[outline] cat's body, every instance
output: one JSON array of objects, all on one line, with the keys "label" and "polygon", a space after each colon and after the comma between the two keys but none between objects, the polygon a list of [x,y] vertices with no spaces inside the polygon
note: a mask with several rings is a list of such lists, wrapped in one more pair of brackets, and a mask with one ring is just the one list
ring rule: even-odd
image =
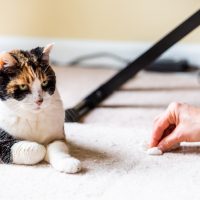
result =
[{"label": "cat's body", "polygon": [[54,73],[49,64],[49,55],[52,45],[50,45],[45,48],[41,48],[39,47],[30,51],[25,51],[17,50],[6,53],[0,55],[0,159],[5,163],[25,164],[30,165],[35,164],[43,160],[45,160],[50,163],[53,167],[60,171],[70,173],[76,173],[81,169],[80,162],[69,155],[64,133],[64,110],[60,96],[56,88],[56,78]]}]

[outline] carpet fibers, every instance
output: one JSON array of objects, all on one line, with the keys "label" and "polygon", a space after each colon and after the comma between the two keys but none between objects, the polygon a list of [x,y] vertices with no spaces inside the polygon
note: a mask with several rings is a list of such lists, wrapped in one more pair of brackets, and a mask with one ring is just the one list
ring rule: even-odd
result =
[{"label": "carpet fibers", "polygon": [[[0,200],[7,200],[13,199],[18,200],[30,199],[39,200],[61,200],[65,199],[74,200],[100,200],[123,199],[129,200],[136,199],[141,200],[148,199],[156,200],[160,199],[193,200],[200,199],[200,148],[199,143],[195,143],[191,144],[185,143],[178,149],[160,156],[148,156],[141,146],[143,142],[149,140],[151,133],[152,125],[154,117],[163,111],[170,102],[178,99],[191,104],[199,105],[200,100],[199,87],[195,74],[180,74],[166,75],[141,72],[137,77],[126,84],[116,93],[103,103],[96,109],[84,118],[83,123],[66,123],[65,128],[71,154],[81,160],[83,168],[80,173],[73,175],[66,174],[58,172],[45,163],[34,166],[0,165]],[[56,68],[59,89],[66,108],[74,105],[83,97],[98,85],[110,77],[116,71],[103,69]]]}]

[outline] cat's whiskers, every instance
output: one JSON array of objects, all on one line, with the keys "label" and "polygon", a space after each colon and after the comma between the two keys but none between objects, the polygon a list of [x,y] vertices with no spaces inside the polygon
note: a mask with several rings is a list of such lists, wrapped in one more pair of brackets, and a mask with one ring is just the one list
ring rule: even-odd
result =
[{"label": "cat's whiskers", "polygon": [[44,73],[46,73],[46,72],[49,68],[50,66],[49,65],[45,68]]},{"label": "cat's whiskers", "polygon": [[14,112],[19,113],[21,110],[21,108],[17,107],[16,107],[12,109]]},{"label": "cat's whiskers", "polygon": [[24,103],[24,105],[35,105],[32,103]]}]

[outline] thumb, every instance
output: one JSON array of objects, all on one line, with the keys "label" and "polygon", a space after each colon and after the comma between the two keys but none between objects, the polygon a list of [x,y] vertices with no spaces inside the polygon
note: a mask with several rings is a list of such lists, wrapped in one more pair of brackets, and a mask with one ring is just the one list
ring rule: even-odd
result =
[{"label": "thumb", "polygon": [[162,151],[164,152],[169,150],[175,145],[183,141],[181,135],[181,131],[180,127],[176,127],[171,134],[170,134],[161,140],[157,147]]}]

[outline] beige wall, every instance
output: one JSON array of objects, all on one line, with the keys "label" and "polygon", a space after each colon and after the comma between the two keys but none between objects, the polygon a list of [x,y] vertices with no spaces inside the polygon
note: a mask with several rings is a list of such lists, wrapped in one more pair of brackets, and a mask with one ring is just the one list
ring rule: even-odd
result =
[{"label": "beige wall", "polygon": [[[120,40],[137,40],[152,41],[157,39],[199,8],[200,8],[200,0],[0,0],[1,10],[0,25],[0,35],[38,36],[87,39]],[[200,27],[199,30],[195,31],[188,37],[187,41],[200,42]]]}]

